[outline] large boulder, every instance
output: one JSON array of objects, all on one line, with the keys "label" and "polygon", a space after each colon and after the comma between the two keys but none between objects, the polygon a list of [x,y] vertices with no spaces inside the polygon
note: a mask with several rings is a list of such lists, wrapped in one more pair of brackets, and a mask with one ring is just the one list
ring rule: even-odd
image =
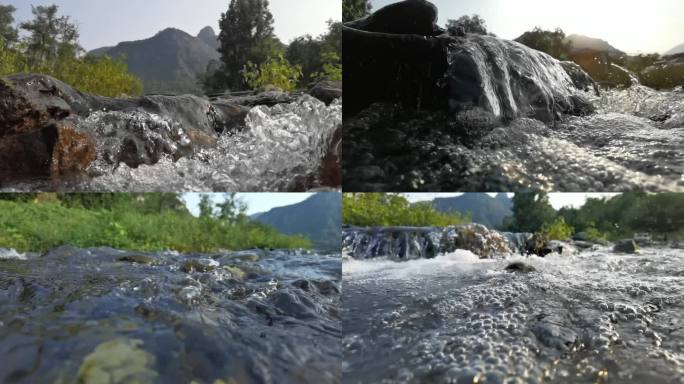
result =
[{"label": "large boulder", "polygon": [[[430,16],[434,6],[426,1],[403,1],[381,9],[369,17],[345,24],[343,28],[344,60],[344,86],[348,95],[344,114],[353,115],[373,103],[384,101],[397,102],[410,109],[448,109],[458,112],[474,108],[481,109],[499,119],[510,119],[527,116],[547,122],[554,121],[563,114],[586,114],[593,110],[591,104],[581,96],[577,84],[585,89],[588,75],[578,68],[572,68],[577,85],[560,62],[548,55],[515,42],[476,34],[449,35],[431,27]],[[409,14],[413,12],[420,15],[415,25],[398,16],[394,19],[384,16]],[[414,11],[422,6],[422,12]]]},{"label": "large boulder", "polygon": [[335,100],[342,98],[342,86],[341,82],[322,81],[315,84],[308,92],[311,96],[329,105]]},{"label": "large boulder", "polygon": [[633,254],[638,252],[639,248],[636,242],[632,239],[626,239],[618,241],[614,244],[613,251],[616,253],[622,253]]}]

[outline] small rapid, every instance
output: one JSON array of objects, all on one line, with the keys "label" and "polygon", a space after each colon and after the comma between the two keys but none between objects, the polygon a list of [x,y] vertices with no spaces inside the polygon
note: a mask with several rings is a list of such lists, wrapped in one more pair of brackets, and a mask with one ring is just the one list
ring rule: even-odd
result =
[{"label": "small rapid", "polygon": [[[508,383],[539,382],[570,383],[580,382],[661,383],[680,383],[684,374],[684,266],[683,250],[663,246],[645,248],[637,255],[614,254],[609,248],[600,247],[571,256],[551,254],[544,258],[501,255],[492,259],[481,259],[468,251],[459,250],[430,259],[420,259],[398,262],[383,259],[361,260],[345,257],[342,268],[345,287],[343,294],[344,359],[343,376],[346,383]],[[521,262],[532,267],[527,273],[505,271],[510,262]]]},{"label": "small rapid", "polygon": [[176,252],[131,252],[108,248],[81,249],[65,246],[40,254],[0,249],[0,382],[114,382],[273,383],[340,383],[341,333],[339,313],[341,282],[340,256],[288,250],[254,250],[208,254],[180,254]]}]

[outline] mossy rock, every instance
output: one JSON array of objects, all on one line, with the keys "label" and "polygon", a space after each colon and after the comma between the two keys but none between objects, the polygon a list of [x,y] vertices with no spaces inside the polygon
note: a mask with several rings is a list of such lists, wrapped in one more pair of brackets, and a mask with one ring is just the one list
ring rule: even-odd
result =
[{"label": "mossy rock", "polygon": [[231,273],[234,278],[241,280],[243,280],[245,276],[245,271],[236,266],[223,266],[223,269]]},{"label": "mossy rock", "polygon": [[210,272],[214,270],[220,264],[214,260],[210,259],[192,259],[184,262],[183,263],[180,268],[183,272],[190,273],[197,271],[198,272]]},{"label": "mossy rock", "polygon": [[142,340],[123,338],[119,338],[99,344],[92,353],[86,356],[78,372],[78,383],[89,384],[144,383],[154,382],[158,375],[152,368],[156,363],[155,356],[140,348],[143,344]]}]

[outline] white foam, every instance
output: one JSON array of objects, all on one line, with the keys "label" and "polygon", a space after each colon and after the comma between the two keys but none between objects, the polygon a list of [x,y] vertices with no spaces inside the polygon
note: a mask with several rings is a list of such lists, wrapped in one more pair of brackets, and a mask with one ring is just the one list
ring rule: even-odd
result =
[{"label": "white foam", "polygon": [[24,253],[20,253],[13,249],[0,248],[0,259],[9,259],[22,260],[26,260],[26,254]]}]

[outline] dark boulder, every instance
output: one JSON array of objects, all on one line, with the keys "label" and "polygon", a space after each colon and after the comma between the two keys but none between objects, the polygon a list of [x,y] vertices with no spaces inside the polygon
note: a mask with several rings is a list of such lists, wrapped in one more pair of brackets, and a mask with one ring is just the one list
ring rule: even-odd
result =
[{"label": "dark boulder", "polygon": [[560,64],[566,72],[570,77],[575,87],[581,90],[586,91],[593,91],[597,96],[600,94],[598,86],[591,76],[584,71],[581,66],[574,62],[570,61],[561,61]]},{"label": "dark boulder", "polygon": [[623,253],[632,254],[637,253],[639,248],[636,242],[632,239],[625,239],[623,240],[617,241],[612,250],[616,253]]},{"label": "dark boulder", "polygon": [[[487,112],[497,119],[506,120],[529,116],[546,122],[554,122],[564,114],[584,115],[593,112],[593,106],[579,92],[578,87],[585,89],[594,82],[582,70],[572,67],[572,77],[559,61],[544,53],[515,42],[478,34],[450,35],[432,27],[431,15],[436,16],[436,10],[418,12],[413,9],[420,6],[428,10],[435,6],[423,1],[404,1],[389,6],[366,18],[345,24],[343,28],[343,43],[346,48],[343,59],[345,92],[348,96],[344,106],[346,116],[353,116],[376,101],[398,103],[406,109],[443,109],[457,112],[477,108]],[[413,12],[419,14],[417,24],[410,23],[397,16],[393,19],[383,15],[411,15]]]},{"label": "dark boulder", "polygon": [[430,2],[425,0],[406,0],[390,4],[378,10],[371,15],[362,19],[352,22],[349,25],[355,28],[371,32],[387,33],[392,34],[411,34],[427,36],[435,36],[444,33],[444,30],[437,26],[438,14],[438,10],[436,6]]},{"label": "dark boulder", "polygon": [[522,262],[513,262],[506,267],[505,270],[509,272],[527,273],[532,272],[537,270],[532,266]]},{"label": "dark boulder", "polygon": [[342,86],[341,82],[322,81],[314,85],[308,92],[311,96],[323,102],[327,105],[330,105],[334,100],[342,98]]}]

